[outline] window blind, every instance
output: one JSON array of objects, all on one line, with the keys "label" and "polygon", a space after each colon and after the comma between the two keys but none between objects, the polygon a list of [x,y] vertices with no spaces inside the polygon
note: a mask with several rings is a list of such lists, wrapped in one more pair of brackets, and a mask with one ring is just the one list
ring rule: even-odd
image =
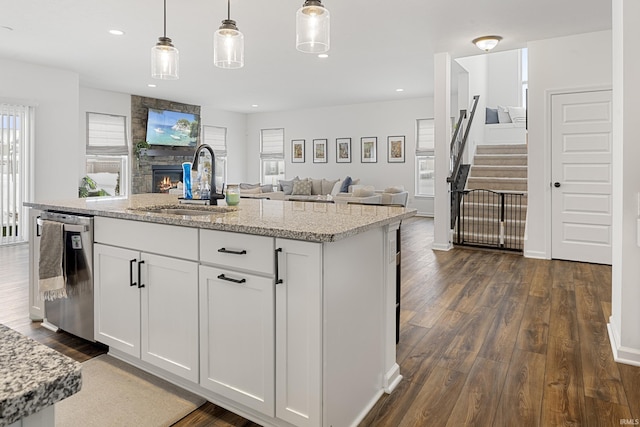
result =
[{"label": "window blind", "polygon": [[417,119],[416,155],[432,155],[435,147],[434,123],[434,119]]},{"label": "window blind", "polygon": [[203,125],[203,138],[204,142],[212,147],[216,156],[227,156],[227,151],[226,137],[227,129],[222,127]]},{"label": "window blind", "polygon": [[125,116],[121,116],[89,112],[87,115],[87,154],[95,154],[128,155],[128,148],[126,134],[126,120]]},{"label": "window blind", "polygon": [[284,158],[284,129],[261,129],[261,150],[260,152],[261,158],[279,159]]}]

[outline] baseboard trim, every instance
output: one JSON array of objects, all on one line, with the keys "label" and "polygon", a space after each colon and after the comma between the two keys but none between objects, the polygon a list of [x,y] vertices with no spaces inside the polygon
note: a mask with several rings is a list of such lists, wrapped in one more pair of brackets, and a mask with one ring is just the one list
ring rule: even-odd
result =
[{"label": "baseboard trim", "polygon": [[403,378],[400,374],[400,369],[399,364],[395,363],[385,376],[384,381],[384,392],[389,394],[393,392],[393,391],[397,386]]},{"label": "baseboard trim", "polygon": [[529,251],[525,250],[524,253],[525,258],[542,259],[549,259],[546,254],[545,252],[535,251]]},{"label": "baseboard trim", "polygon": [[448,251],[452,249],[453,247],[454,246],[450,243],[446,244],[439,244],[433,243],[432,245],[432,249],[435,250],[444,251]]},{"label": "baseboard trim", "polygon": [[640,350],[624,347],[623,347],[618,344],[620,340],[616,333],[612,323],[610,321],[607,325],[610,341],[611,346],[615,362],[621,363],[634,366],[640,367]]}]

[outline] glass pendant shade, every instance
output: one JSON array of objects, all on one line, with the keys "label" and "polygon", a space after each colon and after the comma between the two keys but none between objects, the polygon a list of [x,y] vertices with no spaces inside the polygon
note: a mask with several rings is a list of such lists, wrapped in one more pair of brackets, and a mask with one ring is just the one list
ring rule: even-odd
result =
[{"label": "glass pendant shade", "polygon": [[228,19],[222,21],[222,26],[214,33],[214,65],[220,68],[233,69],[243,68],[244,64],[244,36],[238,29],[233,20]]},{"label": "glass pendant shade", "polygon": [[502,37],[498,36],[484,36],[475,39],[471,42],[478,47],[478,48],[487,52],[495,48],[502,39]]},{"label": "glass pendant shade", "polygon": [[174,80],[179,78],[179,52],[171,43],[171,39],[164,37],[160,37],[158,43],[151,49],[152,77],[157,79],[170,80]]},{"label": "glass pendant shade", "polygon": [[329,51],[330,45],[330,15],[328,10],[317,0],[306,0],[303,6],[297,11],[296,18],[296,49],[302,52],[318,54]]}]

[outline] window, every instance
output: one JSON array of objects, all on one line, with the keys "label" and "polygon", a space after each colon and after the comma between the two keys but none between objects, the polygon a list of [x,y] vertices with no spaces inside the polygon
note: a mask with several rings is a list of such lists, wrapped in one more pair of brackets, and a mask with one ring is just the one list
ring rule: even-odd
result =
[{"label": "window", "polygon": [[285,175],[284,148],[284,129],[261,129],[261,147],[260,151],[261,161],[261,184],[270,184],[275,187],[279,179],[284,179]]},{"label": "window", "polygon": [[19,105],[0,104],[0,244],[10,244],[26,241],[28,236],[28,208],[23,206],[23,202],[31,199],[31,181],[33,161],[33,156],[34,114],[34,107]]},{"label": "window", "polygon": [[79,197],[124,196],[128,195],[128,160],[129,152],[126,134],[126,117],[122,116],[88,112],[87,117],[86,175],[82,179],[79,191]]},{"label": "window", "polygon": [[[215,183],[217,191],[222,191],[223,184],[227,182],[227,141],[226,143],[227,128],[222,127],[203,125],[202,133],[204,142],[213,148],[215,155]],[[208,177],[204,177],[208,182],[210,178]]]},{"label": "window", "polygon": [[416,195],[421,196],[434,196],[434,181],[435,159],[434,151],[435,147],[434,142],[434,119],[418,119],[416,122]]}]

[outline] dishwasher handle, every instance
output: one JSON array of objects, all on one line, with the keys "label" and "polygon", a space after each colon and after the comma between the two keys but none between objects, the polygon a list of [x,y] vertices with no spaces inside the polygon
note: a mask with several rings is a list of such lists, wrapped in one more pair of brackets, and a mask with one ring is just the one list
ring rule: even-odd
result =
[{"label": "dishwasher handle", "polygon": [[[68,224],[64,223],[63,224],[63,228],[65,232],[78,232],[80,233],[89,231],[89,226],[85,225]],[[39,216],[36,221],[38,226],[42,226],[44,220],[42,220]],[[56,222],[58,221],[52,220],[49,221]]]}]

